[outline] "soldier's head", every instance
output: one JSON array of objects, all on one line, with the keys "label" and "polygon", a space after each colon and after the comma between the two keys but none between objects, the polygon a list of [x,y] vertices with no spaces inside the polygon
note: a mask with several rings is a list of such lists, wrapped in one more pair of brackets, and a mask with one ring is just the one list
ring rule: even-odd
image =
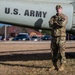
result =
[{"label": "soldier's head", "polygon": [[57,14],[61,14],[63,9],[61,5],[56,5],[56,8]]}]

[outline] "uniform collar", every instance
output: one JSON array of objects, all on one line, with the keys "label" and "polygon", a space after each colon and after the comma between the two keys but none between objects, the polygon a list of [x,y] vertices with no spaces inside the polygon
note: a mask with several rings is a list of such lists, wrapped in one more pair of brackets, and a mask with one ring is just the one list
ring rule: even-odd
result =
[{"label": "uniform collar", "polygon": [[56,15],[58,16],[62,15],[62,13],[60,14],[57,13]]}]

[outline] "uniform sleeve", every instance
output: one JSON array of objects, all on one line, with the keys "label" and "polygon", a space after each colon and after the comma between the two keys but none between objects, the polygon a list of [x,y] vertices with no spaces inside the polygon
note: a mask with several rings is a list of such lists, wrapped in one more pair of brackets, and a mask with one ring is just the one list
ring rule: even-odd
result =
[{"label": "uniform sleeve", "polygon": [[57,25],[62,27],[66,25],[68,22],[68,17],[67,16],[63,16],[65,17],[61,18],[61,20],[57,22]]},{"label": "uniform sleeve", "polygon": [[52,29],[52,27],[54,23],[53,24],[54,20],[52,16],[49,21],[49,25]]},{"label": "uniform sleeve", "polygon": [[62,21],[60,25],[63,26],[65,26],[68,22],[68,17],[66,16],[64,17],[66,18]]}]

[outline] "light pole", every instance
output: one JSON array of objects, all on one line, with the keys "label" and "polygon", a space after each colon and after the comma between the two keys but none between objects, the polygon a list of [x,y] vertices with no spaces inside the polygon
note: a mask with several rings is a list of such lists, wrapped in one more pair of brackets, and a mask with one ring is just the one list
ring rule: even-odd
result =
[{"label": "light pole", "polygon": [[5,40],[6,42],[7,34],[7,25],[5,25]]},{"label": "light pole", "polygon": [[40,37],[42,34],[42,30],[40,28],[39,33],[40,31]]}]

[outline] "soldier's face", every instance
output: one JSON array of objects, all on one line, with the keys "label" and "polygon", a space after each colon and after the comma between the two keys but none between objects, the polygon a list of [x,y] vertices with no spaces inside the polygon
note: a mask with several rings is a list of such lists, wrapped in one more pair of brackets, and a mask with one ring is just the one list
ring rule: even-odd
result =
[{"label": "soldier's face", "polygon": [[57,10],[56,8],[57,13],[60,14],[62,13],[62,8],[58,8]]}]

